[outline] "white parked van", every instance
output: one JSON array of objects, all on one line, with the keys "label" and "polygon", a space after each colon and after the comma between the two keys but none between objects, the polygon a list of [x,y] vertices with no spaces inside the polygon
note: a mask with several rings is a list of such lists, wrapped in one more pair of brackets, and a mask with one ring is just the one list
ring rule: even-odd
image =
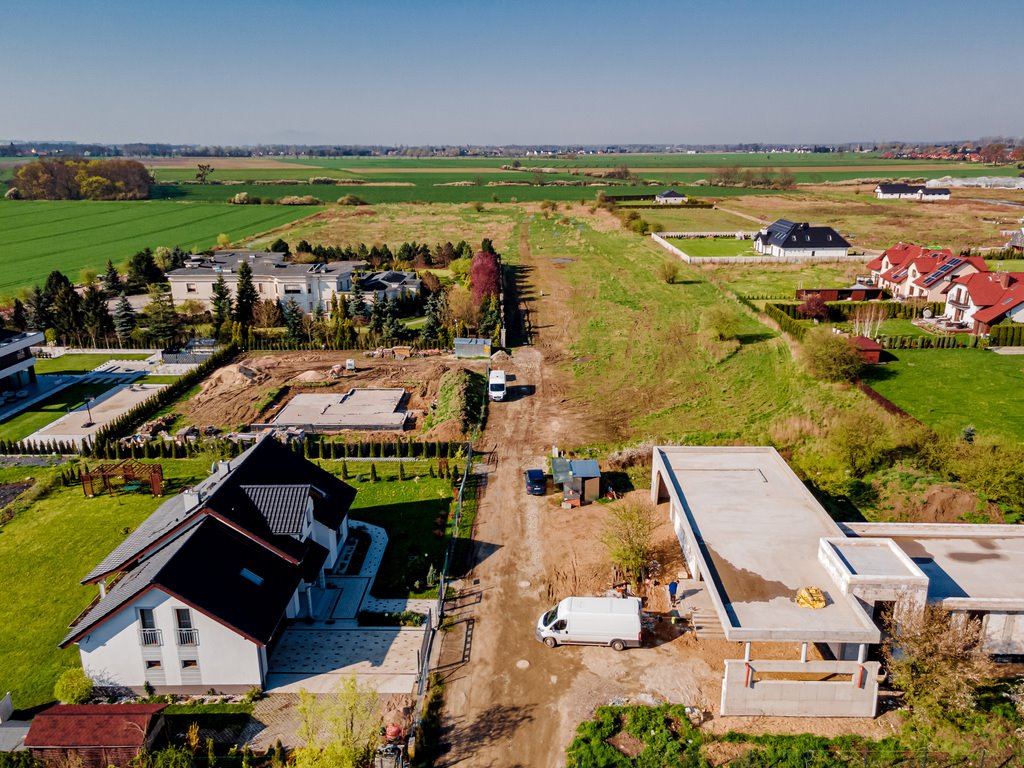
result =
[{"label": "white parked van", "polygon": [[491,401],[501,401],[505,398],[506,392],[506,373],[502,370],[492,370],[489,375],[488,386],[488,396]]},{"label": "white parked van", "polygon": [[536,638],[552,648],[564,644],[580,644],[607,645],[616,650],[622,650],[627,647],[639,647],[641,643],[641,599],[634,597],[622,598],[568,597],[539,618],[536,629]]}]

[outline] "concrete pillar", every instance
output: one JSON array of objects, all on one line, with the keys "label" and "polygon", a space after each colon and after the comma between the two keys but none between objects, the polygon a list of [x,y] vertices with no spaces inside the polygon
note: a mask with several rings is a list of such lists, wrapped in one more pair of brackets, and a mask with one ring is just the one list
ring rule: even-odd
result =
[{"label": "concrete pillar", "polygon": [[745,644],[744,661],[749,662],[751,657],[751,644],[748,640]]},{"label": "concrete pillar", "polygon": [[801,646],[801,654],[800,661],[804,663],[808,662],[807,661],[808,647],[808,642],[803,642]]},{"label": "concrete pillar", "polygon": [[104,581],[98,582],[100,595],[101,599],[106,596],[106,587]]},{"label": "concrete pillar", "polygon": [[309,615],[311,619],[315,617],[314,614],[312,592],[314,591],[311,584],[306,590],[307,604]]},{"label": "concrete pillar", "polygon": [[863,664],[866,660],[867,654],[867,644],[863,643],[859,645],[858,654],[858,662]]}]

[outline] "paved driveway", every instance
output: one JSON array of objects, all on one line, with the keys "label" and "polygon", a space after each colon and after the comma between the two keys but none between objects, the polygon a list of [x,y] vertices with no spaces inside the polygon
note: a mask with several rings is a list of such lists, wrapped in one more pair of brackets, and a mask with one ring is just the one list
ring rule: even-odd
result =
[{"label": "paved driveway", "polygon": [[358,629],[322,628],[314,626],[289,628],[273,652],[266,686],[269,693],[293,693],[303,689],[315,693],[328,693],[336,689],[342,677],[354,674],[360,682],[371,684],[380,693],[410,693],[415,683],[418,666],[418,655],[425,631],[421,628],[388,628]]}]

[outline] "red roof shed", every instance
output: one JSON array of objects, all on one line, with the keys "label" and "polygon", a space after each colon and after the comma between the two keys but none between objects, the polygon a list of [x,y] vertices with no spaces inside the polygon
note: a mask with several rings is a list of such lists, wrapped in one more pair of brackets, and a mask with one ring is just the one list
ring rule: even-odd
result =
[{"label": "red roof shed", "polygon": [[40,713],[34,718],[24,743],[34,756],[50,764],[62,763],[71,754],[81,758],[83,768],[105,768],[110,765],[125,765],[143,749],[151,746],[163,725],[162,711],[166,704],[124,704],[120,705],[57,705]]},{"label": "red roof shed", "polygon": [[857,347],[861,354],[862,359],[867,363],[872,364],[877,364],[881,362],[881,356],[883,351],[883,347],[872,339],[862,336],[857,336],[849,339],[850,343]]}]

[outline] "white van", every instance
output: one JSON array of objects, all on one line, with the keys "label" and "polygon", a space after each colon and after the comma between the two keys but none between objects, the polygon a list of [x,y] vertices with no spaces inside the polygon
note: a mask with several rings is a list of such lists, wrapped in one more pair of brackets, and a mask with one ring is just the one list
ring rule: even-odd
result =
[{"label": "white van", "polygon": [[488,386],[488,396],[491,401],[501,401],[505,398],[506,392],[506,373],[502,370],[492,370],[489,375]]},{"label": "white van", "polygon": [[621,598],[568,597],[539,618],[536,629],[536,638],[552,648],[564,644],[581,644],[606,645],[618,651],[628,647],[639,647],[641,643],[641,599],[636,597]]}]

